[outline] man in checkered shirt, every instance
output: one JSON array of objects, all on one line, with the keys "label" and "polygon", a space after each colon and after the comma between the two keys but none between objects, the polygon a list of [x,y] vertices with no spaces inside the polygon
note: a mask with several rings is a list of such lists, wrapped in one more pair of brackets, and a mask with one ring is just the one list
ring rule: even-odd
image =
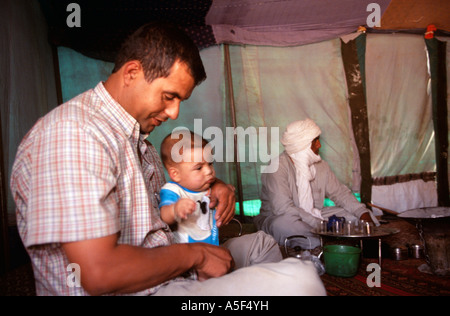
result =
[{"label": "man in checkered shirt", "polygon": [[[183,33],[168,25],[149,24],[142,27],[127,40],[119,52],[113,72],[105,82],[58,107],[39,120],[24,138],[18,150],[11,177],[11,189],[16,203],[19,232],[32,261],[38,295],[100,295],[104,294],[165,295],[232,295],[273,294],[286,295],[287,284],[294,284],[287,295],[325,293],[313,266],[288,259],[279,263],[279,250],[271,237],[261,232],[233,242],[228,249],[205,244],[174,244],[171,230],[160,218],[158,206],[158,194],[165,181],[161,161],[155,149],[146,139],[152,130],[168,119],[177,119],[180,102],[189,98],[195,86],[202,82],[206,76],[198,50],[193,42]],[[234,190],[219,180],[212,188],[212,206],[216,205],[218,226],[227,224],[234,215]],[[271,262],[230,272],[235,264],[232,256],[252,258],[246,265],[263,262]],[[313,281],[303,286],[296,285],[305,281],[305,274],[312,276]],[[248,281],[246,287],[242,285],[243,276]],[[273,269],[280,269],[274,277]]]}]

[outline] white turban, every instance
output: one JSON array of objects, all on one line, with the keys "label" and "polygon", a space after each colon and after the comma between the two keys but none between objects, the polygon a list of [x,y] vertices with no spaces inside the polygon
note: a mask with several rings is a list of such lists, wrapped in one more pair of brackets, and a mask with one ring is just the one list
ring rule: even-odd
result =
[{"label": "white turban", "polygon": [[316,125],[314,121],[308,118],[302,121],[296,121],[291,123],[287,126],[286,130],[283,134],[281,142],[285,148],[286,152],[290,155],[304,150],[311,146],[312,140],[319,136],[321,132],[320,128]]},{"label": "white turban", "polygon": [[[320,129],[310,118],[303,121],[296,121],[288,125],[285,132],[283,134],[281,141],[284,146],[287,153],[291,158],[296,170],[296,181],[298,193],[299,206],[314,217],[318,219],[323,219],[320,210],[314,207],[314,204],[310,182],[315,179],[316,171],[314,164],[320,161],[321,157],[313,152],[311,148],[312,141],[322,133]],[[314,223],[308,222],[311,226]]]}]

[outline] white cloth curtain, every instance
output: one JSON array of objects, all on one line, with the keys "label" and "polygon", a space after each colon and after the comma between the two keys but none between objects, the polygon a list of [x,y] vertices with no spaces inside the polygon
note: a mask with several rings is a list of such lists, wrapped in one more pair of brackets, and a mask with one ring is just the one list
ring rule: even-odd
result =
[{"label": "white cloth curtain", "polygon": [[[427,53],[423,36],[399,34],[368,34],[366,50],[366,77],[371,153],[372,177],[379,177],[436,171],[435,160],[434,135],[432,117],[431,96],[429,87],[430,79],[427,63]],[[391,185],[379,186],[373,186],[372,193],[373,204],[399,212],[414,208],[437,205],[436,183],[432,181],[425,182],[420,180]]]},{"label": "white cloth curtain", "polygon": [[[292,47],[232,46],[230,50],[237,118],[237,125],[245,128],[252,127],[279,127],[279,138],[289,123],[296,120],[302,120],[309,117],[315,121],[322,130],[321,140],[322,146],[320,153],[323,159],[327,160],[339,179],[348,186],[352,188],[352,168],[354,156],[351,143],[351,130],[348,112],[347,91],[340,47],[340,39],[302,46]],[[251,163],[247,161],[241,164],[245,199],[259,198],[260,163]],[[279,153],[285,149],[279,142]],[[249,145],[240,143],[240,147]]]},{"label": "white cloth curtain", "polygon": [[47,39],[47,26],[38,1],[18,0],[2,0],[0,6],[0,93],[2,137],[4,169],[7,177],[5,182],[7,197],[7,210],[10,225],[15,224],[15,205],[9,189],[10,172],[14,161],[18,145],[24,136],[39,117],[44,115],[57,105],[57,98],[53,62],[52,51]]},{"label": "white cloth curtain", "polygon": [[431,102],[431,95],[429,89],[430,76],[428,72],[426,47],[422,36],[394,34],[385,35],[375,34],[367,34],[366,61],[366,71],[367,103],[368,107],[372,173],[373,177],[379,177],[431,171],[435,171],[434,139]]}]

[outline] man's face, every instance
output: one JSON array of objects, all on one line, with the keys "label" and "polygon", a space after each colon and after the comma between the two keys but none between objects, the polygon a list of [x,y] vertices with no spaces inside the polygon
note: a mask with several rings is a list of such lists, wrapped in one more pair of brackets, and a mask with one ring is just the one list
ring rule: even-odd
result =
[{"label": "man's face", "polygon": [[317,137],[312,141],[311,146],[311,150],[317,155],[319,155],[319,149],[321,148],[320,137],[319,135],[318,137]]},{"label": "man's face", "polygon": [[127,111],[140,123],[141,132],[146,133],[150,133],[157,126],[169,119],[175,120],[178,116],[181,101],[185,100],[189,98],[195,86],[194,78],[192,77],[186,64],[176,61],[172,67],[169,76],[165,78],[160,77],[149,83],[145,80],[144,73],[142,70],[137,73],[135,80],[129,91],[127,101],[128,106]]}]

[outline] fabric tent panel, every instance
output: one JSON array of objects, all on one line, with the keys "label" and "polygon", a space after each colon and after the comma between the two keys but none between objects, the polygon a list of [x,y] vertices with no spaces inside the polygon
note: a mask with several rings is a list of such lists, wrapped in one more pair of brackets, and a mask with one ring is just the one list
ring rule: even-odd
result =
[{"label": "fabric tent panel", "polygon": [[[248,127],[251,122],[263,124],[267,127],[278,127],[280,139],[288,123],[310,117],[322,128],[321,142],[322,142],[321,156],[329,162],[339,179],[348,186],[352,188],[352,165],[354,157],[351,144],[351,131],[348,113],[347,92],[340,50],[340,40],[329,41],[297,47],[283,48],[247,46],[231,46],[231,57],[238,126]],[[253,168],[247,165],[242,179],[247,180],[260,177],[258,165],[254,164]],[[254,90],[259,91],[259,96],[252,97]],[[279,142],[279,153],[285,149]],[[252,196],[257,193],[254,186],[251,191]],[[253,185],[249,183],[243,187],[249,188]]]},{"label": "fabric tent panel", "polygon": [[[339,2],[327,0],[304,1],[292,0],[242,0],[238,2],[231,0],[214,0],[205,19],[207,24],[212,26],[217,43],[226,43],[279,46],[291,46],[308,44],[336,38],[354,31],[361,25],[365,25],[371,12],[366,10],[373,0],[340,0]],[[375,2],[380,6],[380,16],[383,14],[391,0],[379,0]]]},{"label": "fabric tent panel", "polygon": [[58,105],[52,53],[52,49],[48,43],[46,22],[37,2],[21,0],[17,1],[7,0],[1,2],[0,19],[0,53],[2,57],[0,61],[0,92],[3,164],[5,192],[3,192],[7,199],[6,210],[10,225],[15,224],[15,203],[9,188],[10,171],[13,165],[18,147],[22,139],[39,118]]},{"label": "fabric tent panel", "polygon": [[111,73],[114,67],[113,63],[91,58],[81,54],[69,48],[63,47],[58,47],[58,55],[63,103],[86,91],[95,87],[98,82],[106,80]]},{"label": "fabric tent panel", "polygon": [[435,171],[435,160],[433,130],[430,92],[428,87],[430,78],[427,66],[427,58],[424,41],[422,36],[395,34],[384,35],[378,34],[368,34],[367,38],[366,59],[366,80],[371,150],[372,172],[373,177],[379,177],[428,171]]}]

